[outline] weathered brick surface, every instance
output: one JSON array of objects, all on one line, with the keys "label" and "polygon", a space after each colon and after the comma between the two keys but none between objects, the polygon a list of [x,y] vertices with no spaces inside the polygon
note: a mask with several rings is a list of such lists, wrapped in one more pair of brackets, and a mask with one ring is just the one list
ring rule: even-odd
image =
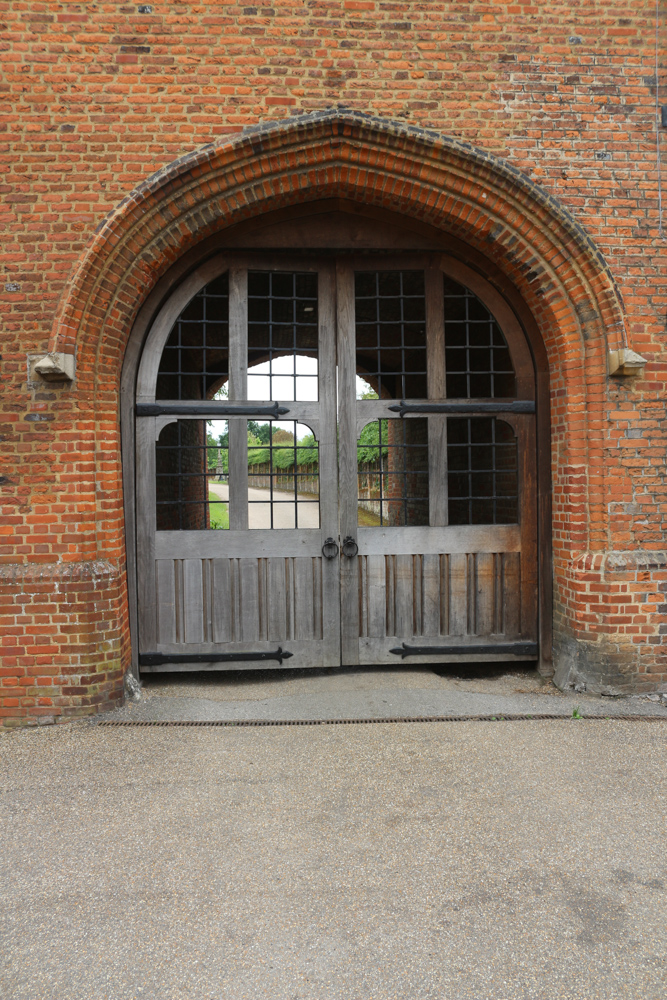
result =
[{"label": "weathered brick surface", "polygon": [[[89,711],[119,698],[128,645],[118,418],[118,381],[130,325],[148,291],[184,251],[232,220],[317,196],[342,195],[438,224],[490,259],[516,286],[541,329],[551,374],[556,652],[561,668],[627,687],[667,684],[663,635],[667,632],[665,529],[666,256],[658,209],[654,2],[567,3],[387,2],[380,0],[287,0],[268,7],[217,3],[155,3],[147,14],[134,4],[0,3],[3,113],[2,159],[2,399],[0,404],[2,612],[3,719],[26,720]],[[48,349],[77,352],[77,381],[73,387],[27,385],[27,356]],[[627,342],[650,362],[640,378],[616,381],[605,376],[605,350]],[[323,117],[326,108],[350,109],[350,113]],[[258,128],[278,118],[279,128]]]}]

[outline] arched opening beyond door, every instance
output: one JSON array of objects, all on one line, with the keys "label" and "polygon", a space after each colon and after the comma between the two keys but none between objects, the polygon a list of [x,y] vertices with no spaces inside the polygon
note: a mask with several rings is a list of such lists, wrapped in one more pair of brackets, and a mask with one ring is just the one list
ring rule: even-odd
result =
[{"label": "arched opening beyond door", "polygon": [[139,663],[142,669],[218,669],[287,664],[298,667],[481,660],[535,660],[538,656],[538,590],[536,380],[531,352],[519,323],[489,281],[424,237],[342,212],[316,212],[312,208],[298,220],[267,221],[236,233],[172,292],[153,323],[143,347],[136,383],[136,498]]}]

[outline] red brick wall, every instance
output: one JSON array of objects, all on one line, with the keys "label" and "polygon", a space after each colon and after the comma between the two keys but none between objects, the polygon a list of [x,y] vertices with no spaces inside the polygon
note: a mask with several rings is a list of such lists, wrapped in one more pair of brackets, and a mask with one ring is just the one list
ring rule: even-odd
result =
[{"label": "red brick wall", "polygon": [[[504,175],[505,201],[496,192],[484,202],[474,185],[460,188],[478,207],[463,212],[447,201],[351,176],[307,175],[325,196],[344,190],[417,215],[454,233],[488,256],[518,288],[542,329],[551,371],[554,475],[555,619],[559,657],[569,670],[625,686],[665,684],[665,515],[665,251],[658,217],[653,0],[569,3],[396,2],[339,0],[277,3],[270,7],[182,3],[154,4],[148,14],[135,5],[26,2],[0,3],[5,43],[1,51],[5,97],[2,193],[2,394],[0,405],[3,588],[7,618],[1,621],[6,718],[69,715],[118,697],[118,675],[127,663],[128,646],[117,396],[124,345],[141,300],[180,253],[230,219],[235,205],[252,212],[251,202],[192,194],[224,140],[248,126],[340,105],[455,138],[497,158],[553,198],[592,236],[608,272],[588,258],[586,275],[569,241],[562,260],[539,254],[551,224],[509,169]],[[77,351],[77,381],[72,388],[27,383],[27,355],[69,346]],[[631,346],[649,359],[643,377],[622,381],[605,378],[604,352],[620,344],[622,317]],[[116,209],[143,180],[206,145],[201,154]],[[276,181],[267,208],[307,196]],[[145,217],[159,209],[168,237],[151,228]],[[493,201],[503,225],[491,224],[482,206]],[[203,208],[188,215],[186,202],[199,198]],[[95,242],[95,231],[114,208],[115,213]],[[479,162],[476,183],[482,186],[486,168]],[[614,280],[622,306],[612,305]],[[237,151],[217,158],[231,165]]]}]

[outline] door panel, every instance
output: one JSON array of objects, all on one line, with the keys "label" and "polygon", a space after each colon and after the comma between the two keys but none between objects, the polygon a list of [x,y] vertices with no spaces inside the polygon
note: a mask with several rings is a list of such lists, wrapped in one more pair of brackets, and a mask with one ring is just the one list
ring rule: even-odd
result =
[{"label": "door panel", "polygon": [[205,264],[206,284],[189,277],[190,301],[179,291],[180,313],[168,304],[149,335],[139,371],[137,403],[137,504],[141,669],[302,667],[536,657],[537,567],[534,380],[527,351],[515,329],[509,340],[476,294],[442,273],[438,257],[412,256],[377,268],[371,258],[286,264],[234,257],[223,275]]},{"label": "door panel", "polygon": [[[534,469],[534,416],[512,413],[516,388],[509,348],[491,314],[474,295],[430,266],[423,271],[370,271],[370,264],[353,275],[339,266],[339,349],[341,412],[356,414],[341,421],[341,489],[356,490],[357,511],[343,495],[341,530],[353,537],[359,554],[342,562],[342,595],[345,663],[390,663],[409,656],[411,662],[456,658],[534,658],[536,654],[536,617]],[[416,361],[422,350],[426,364]],[[452,389],[459,397],[449,402]]]},{"label": "door panel", "polygon": [[[328,268],[299,271],[251,269],[237,264],[223,277],[213,278],[184,308],[169,331],[156,328],[149,335],[142,378],[143,394],[137,413],[138,494],[146,528],[137,540],[143,601],[140,625],[141,669],[252,668],[287,662],[291,668],[340,664],[339,591],[338,560],[322,557],[325,539],[338,536],[333,282]],[[166,400],[154,399],[147,391],[153,383],[166,393]],[[320,497],[320,479],[327,474],[327,497]]]}]

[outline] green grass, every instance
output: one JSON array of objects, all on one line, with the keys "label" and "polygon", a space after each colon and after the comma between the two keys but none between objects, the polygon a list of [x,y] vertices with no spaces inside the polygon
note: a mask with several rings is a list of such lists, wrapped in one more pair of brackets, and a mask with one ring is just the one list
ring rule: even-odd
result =
[{"label": "green grass", "polygon": [[372,527],[381,525],[381,520],[379,516],[363,508],[359,504],[358,509],[358,526]]},{"label": "green grass", "polygon": [[218,495],[210,490],[208,496],[209,501],[210,523],[210,528],[215,529],[229,529],[229,523],[228,504],[220,502]]}]

